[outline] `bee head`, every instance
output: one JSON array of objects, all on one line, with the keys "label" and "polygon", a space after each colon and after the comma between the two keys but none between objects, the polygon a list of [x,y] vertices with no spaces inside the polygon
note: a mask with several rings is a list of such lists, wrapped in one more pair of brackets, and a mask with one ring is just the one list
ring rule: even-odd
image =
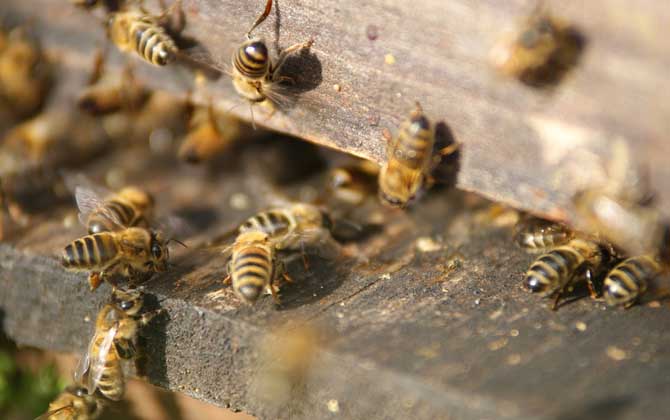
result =
[{"label": "bee head", "polygon": [[142,307],[143,299],[140,291],[132,289],[126,291],[114,288],[111,300],[114,305],[126,314],[132,316],[138,313]]},{"label": "bee head", "polygon": [[150,249],[150,254],[151,264],[154,270],[159,272],[166,271],[169,259],[169,250],[166,242],[162,238],[161,234],[157,232],[151,232]]},{"label": "bee head", "polygon": [[545,17],[540,17],[537,21],[533,22],[520,34],[519,43],[523,48],[530,49],[536,48],[548,36],[553,36],[554,28],[550,20]]}]

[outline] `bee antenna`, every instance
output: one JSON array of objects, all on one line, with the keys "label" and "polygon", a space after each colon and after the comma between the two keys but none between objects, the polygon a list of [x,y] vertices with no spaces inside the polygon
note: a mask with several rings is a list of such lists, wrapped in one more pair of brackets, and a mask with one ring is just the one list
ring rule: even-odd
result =
[{"label": "bee antenna", "polygon": [[175,242],[179,244],[185,248],[188,248],[188,246],[184,243],[174,238],[171,238],[167,240],[166,245],[170,243],[171,242]]}]

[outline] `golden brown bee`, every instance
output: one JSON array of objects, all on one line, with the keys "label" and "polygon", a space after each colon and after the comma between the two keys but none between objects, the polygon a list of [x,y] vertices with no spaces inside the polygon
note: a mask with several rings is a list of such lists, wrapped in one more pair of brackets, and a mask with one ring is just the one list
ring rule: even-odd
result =
[{"label": "golden brown bee", "polygon": [[647,283],[660,275],[663,271],[662,266],[656,257],[649,255],[628,258],[614,267],[608,274],[604,281],[604,288],[603,292],[606,303],[611,306],[623,305],[625,308],[629,308],[637,302],[639,298],[647,289]]},{"label": "golden brown bee", "polygon": [[227,150],[236,140],[249,134],[249,128],[242,121],[230,114],[217,115],[214,108],[211,104],[209,107],[196,107],[190,121],[190,129],[183,141],[179,149],[178,154],[179,158],[190,163],[197,163],[214,158]]},{"label": "golden brown bee", "polygon": [[530,86],[539,87],[548,86],[556,83],[571,68],[576,64],[584,44],[582,36],[569,24],[538,9],[525,20],[518,32],[506,37],[492,50],[492,58],[497,69],[503,74],[517,79]]},{"label": "golden brown bee", "polygon": [[49,405],[47,412],[34,420],[93,420],[98,418],[102,413],[104,409],[104,401],[97,394],[89,395],[87,390],[83,387],[74,385],[68,387],[53,401]]},{"label": "golden brown bee", "polygon": [[552,309],[557,309],[559,300],[565,292],[570,290],[579,280],[586,280],[592,297],[596,296],[594,280],[610,257],[610,251],[603,246],[588,239],[575,238],[566,244],[553,249],[547,253],[540,256],[533,262],[524,276],[525,285],[531,292],[540,294],[547,297],[554,297]]},{"label": "golden brown bee", "polygon": [[111,302],[107,304],[99,311],[96,322],[95,332],[90,342],[86,353],[79,363],[75,372],[75,381],[83,383],[85,379],[88,394],[93,395],[98,389],[104,397],[117,402],[123,397],[125,390],[125,377],[122,361],[132,359],[137,355],[136,344],[136,338],[140,327],[149,323],[161,310],[140,314],[143,304],[143,296],[139,291],[133,290],[124,291],[115,288],[112,293]]},{"label": "golden brown bee", "polygon": [[535,218],[528,218],[520,221],[515,228],[514,239],[519,246],[533,252],[539,252],[565,244],[574,237],[574,233],[564,225]]},{"label": "golden brown bee", "polygon": [[231,247],[232,252],[228,267],[228,276],[224,279],[224,283],[232,282],[233,289],[238,297],[246,303],[253,304],[263,292],[270,293],[278,304],[279,302],[277,282],[280,275],[290,282],[290,278],[286,275],[283,262],[277,258],[275,248],[268,233],[258,230],[249,230],[240,233]]},{"label": "golden brown bee", "polygon": [[[436,163],[433,154],[433,148],[435,144],[435,134],[434,130],[418,102],[416,108],[410,115],[409,119],[403,122],[396,137],[390,139],[387,151],[387,160],[381,168],[379,175],[379,196],[382,203],[392,207],[405,207],[426,187],[433,183],[430,174]],[[440,156],[457,152],[458,145],[454,144],[439,151]]]},{"label": "golden brown bee", "polygon": [[[114,44],[123,52],[134,52],[148,62],[158,66],[163,66],[173,62],[179,54],[179,50],[172,35],[181,31],[183,27],[170,27],[164,19],[171,10],[167,10],[161,16],[154,16],[142,10],[126,10],[112,13],[107,25],[109,37]],[[180,12],[180,2],[176,1],[172,7],[172,12]]]},{"label": "golden brown bee", "polygon": [[289,54],[312,47],[313,40],[291,46],[281,51],[279,57],[275,60],[270,58],[268,48],[265,42],[259,38],[251,38],[251,32],[266,19],[272,8],[272,0],[268,0],[264,12],[256,21],[246,35],[247,39],[234,53],[232,59],[232,79],[235,90],[244,98],[252,103],[277,103],[281,104],[283,95],[278,91],[278,84],[284,81],[291,81],[291,78],[280,76],[279,72]]},{"label": "golden brown bee", "polygon": [[34,114],[43,104],[52,85],[52,67],[37,39],[29,33],[25,27],[18,27],[9,32],[4,43],[4,48],[0,48],[0,101],[5,101],[13,113],[19,117],[25,117]]},{"label": "golden brown bee", "polygon": [[264,211],[252,216],[240,225],[239,232],[261,231],[269,235],[268,239],[277,250],[302,250],[305,245],[315,245],[333,240],[330,234],[332,226],[332,220],[328,213],[317,206],[307,203],[294,203],[285,206]]},{"label": "golden brown bee", "polygon": [[149,193],[135,186],[127,186],[115,193],[109,193],[103,198],[91,188],[85,186],[77,185],[74,189],[76,201],[80,212],[79,217],[81,223],[86,226],[89,234],[118,230],[119,226],[130,227],[141,227],[148,228],[154,207],[154,199]]},{"label": "golden brown bee", "polygon": [[379,167],[374,163],[366,160],[362,160],[356,164],[338,167],[331,170],[328,176],[327,185],[329,195],[338,201],[351,205],[360,205],[369,197],[374,194],[377,187],[377,179],[379,172]]}]

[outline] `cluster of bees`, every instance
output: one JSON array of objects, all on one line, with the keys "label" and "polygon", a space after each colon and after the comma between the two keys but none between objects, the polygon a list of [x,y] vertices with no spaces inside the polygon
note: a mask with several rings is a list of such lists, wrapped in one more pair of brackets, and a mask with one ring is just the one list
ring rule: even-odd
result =
[{"label": "cluster of bees", "polygon": [[[125,362],[137,358],[137,332],[160,312],[144,312],[144,295],[135,288],[121,289],[112,278],[119,276],[134,282],[170,268],[170,242],[182,243],[170,236],[157,215],[154,197],[139,187],[128,186],[111,193],[75,178],[65,184],[75,197],[81,222],[89,232],[65,246],[60,260],[67,270],[88,272],[91,291],[106,281],[114,284],[110,301],[100,310],[91,342],[75,373],[75,384],[67,388],[51,405],[42,419],[96,419],[108,400],[117,401],[124,396]],[[78,98],[76,111],[42,110],[52,84],[51,65],[37,41],[19,29],[0,33],[0,99],[21,123],[9,130],[0,145],[0,239],[7,219],[21,220],[21,214],[13,199],[32,188],[16,185],[36,173],[51,177],[56,169],[75,166],[109,146],[110,129],[93,118],[120,113],[137,113],[149,106],[155,94],[139,84],[128,67],[117,80],[104,72],[104,56],[98,56],[89,83]],[[518,227],[515,241],[528,250],[545,252],[532,263],[524,278],[529,291],[553,297],[555,309],[561,297],[583,280],[595,296],[603,295],[608,305],[632,306],[646,289],[647,282],[662,273],[669,263],[670,230],[658,212],[640,197],[612,188],[580,192],[575,198],[580,232],[543,221],[527,220]],[[288,202],[258,213],[238,225],[232,243],[223,249],[229,261],[225,280],[243,303],[254,304],[265,292],[279,302],[279,285],[292,281],[284,269],[287,257],[305,255],[305,247],[339,246],[332,233],[338,216],[318,202]],[[383,205],[405,209],[435,183],[434,170],[444,159],[459,152],[458,143],[437,146],[435,128],[418,103],[394,136],[388,136],[387,161],[379,168],[369,163],[333,169],[327,190],[338,200],[357,207],[375,190]],[[492,50],[495,65],[503,73],[537,88],[554,83],[576,63],[584,41],[572,27],[537,10],[524,24],[521,30]],[[120,49],[158,67],[189,59],[180,47],[180,35],[186,26],[179,0],[156,16],[134,2],[121,0],[69,0],[79,8],[104,11],[108,39]],[[283,99],[282,83],[293,81],[279,72],[288,55],[311,47],[313,40],[287,47],[275,58],[271,57],[265,41],[251,34],[268,17],[274,2],[267,0],[264,10],[245,35],[245,40],[233,54],[230,75],[236,91],[251,104],[280,105]],[[231,117],[218,115],[211,106],[191,106],[189,129],[178,153],[183,160],[197,163],[225,150],[237,138],[250,136],[253,130]],[[181,103],[179,113],[190,107]],[[96,144],[91,138],[107,139]]]}]

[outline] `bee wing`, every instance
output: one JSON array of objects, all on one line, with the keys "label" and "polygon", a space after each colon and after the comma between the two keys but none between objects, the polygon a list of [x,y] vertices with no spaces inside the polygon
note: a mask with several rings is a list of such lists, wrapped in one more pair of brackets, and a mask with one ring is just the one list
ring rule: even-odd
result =
[{"label": "bee wing", "polygon": [[96,358],[91,361],[88,376],[87,387],[89,395],[93,395],[98,386],[100,380],[104,371],[104,367],[106,363],[107,356],[113,348],[114,339],[118,330],[118,323],[115,323],[114,326],[107,331],[99,348]]},{"label": "bee wing", "polygon": [[70,415],[66,418],[73,418],[73,406],[74,405],[70,404],[65,406],[57,408],[57,409],[49,411],[41,415],[34,420],[46,420],[50,418],[52,416],[59,413],[63,413],[64,411],[68,410]]},{"label": "bee wing", "polygon": [[73,378],[75,383],[81,384],[84,376],[88,370],[90,365],[90,357],[89,355],[91,346],[89,344],[89,350],[81,357],[73,374]]},{"label": "bee wing", "polygon": [[82,225],[86,226],[90,215],[93,211],[98,211],[121,229],[123,228],[123,224],[119,218],[112,212],[107,209],[104,205],[104,200],[94,191],[85,187],[79,186],[75,188],[75,197],[79,211],[79,219]]}]

